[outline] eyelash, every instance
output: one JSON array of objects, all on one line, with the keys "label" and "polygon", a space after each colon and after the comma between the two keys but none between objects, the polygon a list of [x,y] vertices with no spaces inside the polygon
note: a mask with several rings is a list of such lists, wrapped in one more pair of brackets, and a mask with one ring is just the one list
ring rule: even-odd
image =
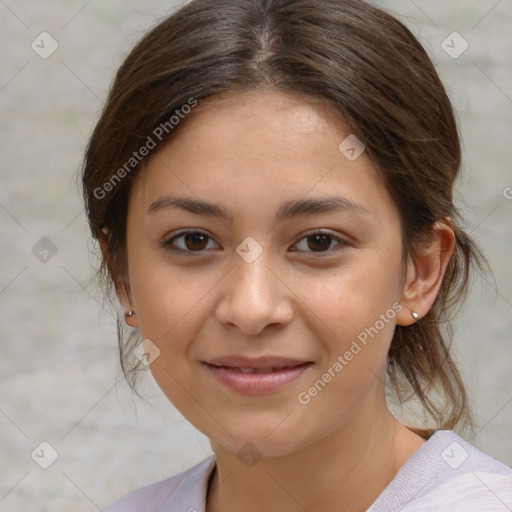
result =
[{"label": "eyelash", "polygon": [[[204,236],[211,240],[213,239],[207,234],[201,231],[193,230],[181,231],[169,239],[162,242],[161,246],[167,250],[177,253],[185,254],[192,257],[200,256],[202,253],[206,252],[206,249],[194,251],[177,248],[172,245],[174,241],[187,235],[188,234],[199,234]],[[295,245],[299,243],[303,240],[316,235],[323,235],[337,241],[342,248],[335,251],[331,250],[315,252],[313,251],[291,251],[294,252],[308,252],[314,255],[313,257],[318,258],[324,257],[323,254],[328,254],[333,252],[337,252],[351,245],[348,241],[330,233],[319,230],[320,231],[315,231],[305,234]]]}]

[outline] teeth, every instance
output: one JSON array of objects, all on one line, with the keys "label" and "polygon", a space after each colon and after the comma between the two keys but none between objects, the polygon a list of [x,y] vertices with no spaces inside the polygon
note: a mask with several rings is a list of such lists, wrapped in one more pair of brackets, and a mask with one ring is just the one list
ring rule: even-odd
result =
[{"label": "teeth", "polygon": [[264,374],[271,373],[277,370],[280,370],[287,367],[277,367],[273,368],[260,369],[250,368],[238,368],[236,369],[242,373],[257,373]]},{"label": "teeth", "polygon": [[282,370],[294,368],[296,366],[286,366],[266,368],[244,368],[240,367],[222,366],[217,366],[218,368],[222,368],[237,371],[241,373],[247,373],[245,374],[253,373],[266,374]]}]

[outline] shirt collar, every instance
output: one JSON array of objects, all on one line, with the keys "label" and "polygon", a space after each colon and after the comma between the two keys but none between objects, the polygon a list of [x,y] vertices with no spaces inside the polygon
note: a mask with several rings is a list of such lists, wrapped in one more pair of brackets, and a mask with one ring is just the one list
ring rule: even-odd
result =
[{"label": "shirt collar", "polygon": [[186,476],[181,481],[170,498],[158,512],[174,512],[177,510],[185,512],[205,512],[205,507],[208,483],[209,479],[212,474],[216,464],[215,455],[212,455],[190,470]]}]

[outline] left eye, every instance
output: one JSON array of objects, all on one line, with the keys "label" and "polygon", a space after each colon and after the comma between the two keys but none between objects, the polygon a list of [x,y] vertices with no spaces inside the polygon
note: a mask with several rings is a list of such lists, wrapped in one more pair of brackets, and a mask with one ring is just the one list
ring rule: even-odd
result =
[{"label": "left eye", "polygon": [[304,247],[312,250],[302,249],[308,252],[318,253],[331,252],[330,249],[333,240],[336,240],[341,248],[343,248],[349,245],[349,243],[343,239],[334,235],[328,233],[320,232],[314,232],[302,238],[296,245],[296,247],[300,246],[302,242]]},{"label": "left eye", "polygon": [[[174,252],[195,253],[200,253],[205,251],[208,247],[208,241],[213,241],[210,236],[205,233],[197,231],[182,232],[163,242],[161,246]],[[333,241],[337,241],[339,246],[343,248],[349,245],[347,241],[337,236],[322,232],[314,232],[303,237],[294,247],[298,247],[302,244],[302,248],[292,250],[293,252],[300,251],[319,253],[329,252]],[[180,244],[176,243],[180,239]]]}]

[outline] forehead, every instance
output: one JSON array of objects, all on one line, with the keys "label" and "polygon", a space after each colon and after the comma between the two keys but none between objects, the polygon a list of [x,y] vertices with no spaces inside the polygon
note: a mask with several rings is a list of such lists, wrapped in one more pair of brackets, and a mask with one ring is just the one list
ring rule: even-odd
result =
[{"label": "forehead", "polygon": [[[326,99],[311,95],[299,95],[271,89],[258,88],[253,90],[220,93],[201,101],[188,117],[183,122],[184,127],[181,132],[199,128],[203,124],[212,122],[219,126],[224,125],[228,133],[232,122],[243,123],[248,127],[257,125],[265,131],[270,131],[274,133],[281,133],[282,137],[295,135],[304,137],[322,131],[331,131],[335,128],[341,131],[350,131],[350,129],[336,110],[335,105]],[[221,135],[215,132],[211,136]]]},{"label": "forehead", "polygon": [[134,182],[133,199],[142,208],[147,208],[165,193],[199,198],[225,204],[243,210],[259,208],[277,203],[301,197],[339,193],[352,200],[367,204],[369,208],[390,207],[390,200],[380,176],[364,151],[355,159],[349,159],[339,146],[351,135],[351,130],[332,105],[324,100],[287,94],[275,91],[260,90],[234,94],[221,94],[199,103],[190,115],[184,119],[173,137],[162,149],[151,155],[147,164]]}]

